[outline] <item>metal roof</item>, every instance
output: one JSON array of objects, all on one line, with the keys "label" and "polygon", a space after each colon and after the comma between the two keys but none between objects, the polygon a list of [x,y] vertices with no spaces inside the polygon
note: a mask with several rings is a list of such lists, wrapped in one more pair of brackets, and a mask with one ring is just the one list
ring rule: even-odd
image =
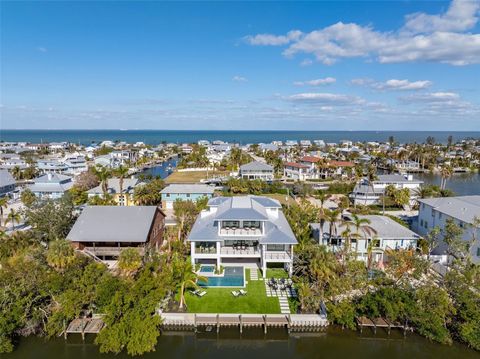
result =
[{"label": "metal roof", "polygon": [[214,194],[214,187],[204,184],[171,184],[164,188],[161,192],[163,194]]},{"label": "metal roof", "polygon": [[254,161],[247,164],[240,166],[240,171],[258,171],[256,170],[265,171],[273,171],[273,166],[269,165],[269,164],[257,161]]},{"label": "metal roof", "polygon": [[11,174],[6,170],[0,170],[0,187],[4,187],[8,186],[15,185],[15,180]]},{"label": "metal roof", "polygon": [[83,211],[75,223],[67,237],[68,240],[76,242],[147,242],[148,235],[157,211],[161,213],[156,206],[87,206]]},{"label": "metal roof", "polygon": [[[435,198],[419,199],[418,201],[432,207],[437,211],[467,223],[472,223],[475,217],[480,218],[480,195],[473,195],[471,196],[445,197],[446,198]],[[422,206],[420,206],[420,211],[422,211]]]}]

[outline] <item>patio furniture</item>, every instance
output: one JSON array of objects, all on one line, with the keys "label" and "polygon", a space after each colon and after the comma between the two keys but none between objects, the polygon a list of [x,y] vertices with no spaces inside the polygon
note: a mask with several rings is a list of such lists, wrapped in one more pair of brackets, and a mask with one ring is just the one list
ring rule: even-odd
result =
[{"label": "patio furniture", "polygon": [[189,292],[193,295],[197,295],[198,291],[199,292],[201,291],[198,289],[196,290],[190,290]]},{"label": "patio furniture", "polygon": [[246,296],[247,295],[247,291],[246,291],[242,289],[240,289],[239,292],[241,295]]},{"label": "patio furniture", "polygon": [[240,296],[240,292],[236,291],[233,291],[231,292],[234,297],[236,297]]},{"label": "patio furniture", "polygon": [[208,293],[205,291],[197,291],[196,295],[199,297],[202,297]]}]

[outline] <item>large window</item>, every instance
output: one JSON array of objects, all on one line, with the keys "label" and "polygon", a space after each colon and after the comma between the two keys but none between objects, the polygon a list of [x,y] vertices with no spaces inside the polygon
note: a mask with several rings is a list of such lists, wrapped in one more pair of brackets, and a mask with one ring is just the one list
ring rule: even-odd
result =
[{"label": "large window", "polygon": [[267,247],[267,251],[284,251],[286,250],[286,246],[285,245],[277,244],[268,244]]}]

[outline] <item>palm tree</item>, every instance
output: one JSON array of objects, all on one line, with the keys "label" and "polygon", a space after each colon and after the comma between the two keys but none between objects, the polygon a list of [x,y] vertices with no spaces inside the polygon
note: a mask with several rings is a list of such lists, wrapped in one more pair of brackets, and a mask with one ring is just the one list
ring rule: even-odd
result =
[{"label": "palm tree", "polygon": [[74,249],[71,245],[67,240],[62,239],[50,242],[49,247],[47,253],[47,263],[54,268],[61,272],[71,264],[75,259],[75,253]]},{"label": "palm tree", "polygon": [[102,193],[103,191],[104,198],[106,198],[108,190],[108,180],[111,176],[111,172],[108,168],[101,166],[100,166],[95,169],[96,174],[99,179],[101,183]]},{"label": "palm tree", "polygon": [[3,217],[4,213],[4,208],[6,209],[8,206],[8,197],[4,196],[5,197],[0,198],[0,224],[1,226],[1,221]]},{"label": "palm tree", "polygon": [[[115,174],[119,179],[119,187],[120,191],[119,196],[124,196],[123,191],[124,178],[128,175],[129,170],[128,168],[123,166],[119,166],[114,172]],[[126,204],[126,200],[124,203]]]},{"label": "palm tree", "polygon": [[326,220],[329,224],[329,241],[331,242],[333,235],[337,235],[337,226],[340,221],[341,221],[340,214],[341,214],[339,210],[330,210],[326,209],[325,212]]},{"label": "palm tree", "polygon": [[179,308],[183,309],[185,301],[185,289],[190,288],[199,288],[197,283],[200,279],[200,281],[207,282],[208,278],[201,276],[194,272],[191,262],[182,258],[176,258],[174,265],[176,275],[178,280],[177,283],[179,283],[179,289],[180,299]]},{"label": "palm tree", "polygon": [[11,171],[12,176],[17,180],[20,180],[22,177],[22,171],[20,167],[19,166],[15,166]]},{"label": "palm tree", "polygon": [[13,231],[15,226],[15,222],[19,223],[21,219],[20,213],[11,208],[9,214],[8,212],[7,217],[5,221],[5,225],[11,222],[12,224],[12,231]]},{"label": "palm tree", "polygon": [[119,257],[118,261],[117,266],[122,274],[127,277],[133,276],[138,270],[142,264],[142,258],[140,254],[137,249],[133,248],[127,248],[122,250]]},{"label": "palm tree", "polygon": [[441,183],[441,188],[442,190],[446,188],[446,185],[447,179],[451,177],[453,173],[453,168],[449,165],[445,165],[441,167],[440,173],[442,178]]},{"label": "palm tree", "polygon": [[[366,240],[368,236],[376,235],[378,233],[377,232],[374,228],[370,226],[371,221],[369,219],[365,218],[360,218],[357,214],[353,214],[351,218],[351,222],[355,228],[356,232],[355,233],[357,238],[361,236],[363,236]],[[356,251],[358,251],[358,240],[357,242]]]}]

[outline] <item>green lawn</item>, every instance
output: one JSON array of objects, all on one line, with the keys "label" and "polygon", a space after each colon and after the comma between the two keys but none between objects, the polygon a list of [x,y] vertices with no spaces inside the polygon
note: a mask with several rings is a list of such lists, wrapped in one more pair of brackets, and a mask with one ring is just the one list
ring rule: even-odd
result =
[{"label": "green lawn", "polygon": [[276,314],[280,313],[280,309],[278,299],[274,297],[267,297],[266,294],[264,281],[249,281],[249,273],[246,269],[246,277],[248,281],[246,286],[247,296],[234,297],[231,293],[236,288],[206,288],[207,294],[202,297],[195,296],[189,292],[185,294],[188,312],[195,313],[251,313]]},{"label": "green lawn", "polygon": [[288,278],[288,273],[282,268],[267,268],[267,276],[266,274],[267,279],[269,279],[273,277],[276,278]]},{"label": "green lawn", "polygon": [[202,179],[207,179],[207,173],[209,178],[228,175],[230,173],[223,171],[214,171],[216,172],[210,171],[195,171],[191,171],[181,172],[175,171],[166,178],[165,181],[167,184],[174,183],[198,183]]}]

